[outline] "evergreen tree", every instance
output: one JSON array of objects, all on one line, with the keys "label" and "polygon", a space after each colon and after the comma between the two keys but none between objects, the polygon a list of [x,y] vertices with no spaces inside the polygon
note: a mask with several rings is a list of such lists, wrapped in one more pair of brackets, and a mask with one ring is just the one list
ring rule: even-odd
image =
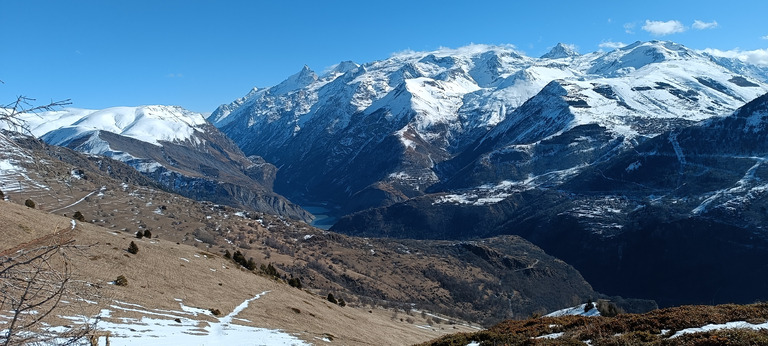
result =
[{"label": "evergreen tree", "polygon": [[74,219],[78,221],[84,222],[85,221],[85,217],[84,216],[80,211],[76,211],[73,215],[73,219]]},{"label": "evergreen tree", "polygon": [[303,286],[300,279],[291,277],[288,281],[288,283],[291,287],[295,287],[296,288],[301,289]]},{"label": "evergreen tree", "polygon": [[245,266],[248,270],[252,270],[256,269],[256,264],[253,258],[249,258]]},{"label": "evergreen tree", "polygon": [[137,254],[137,253],[139,250],[138,246],[134,243],[136,242],[131,241],[131,242],[128,248],[128,252],[132,253],[133,254]]},{"label": "evergreen tree", "polygon": [[327,297],[327,300],[332,303],[334,304],[338,304],[338,302],[335,298],[332,293],[329,293]]},{"label": "evergreen tree", "polygon": [[140,239],[143,238],[144,234],[141,230],[140,230],[136,232],[136,238]]},{"label": "evergreen tree", "polygon": [[248,263],[247,262],[245,259],[244,255],[238,250],[237,250],[232,257],[233,261],[238,264],[243,266]]}]

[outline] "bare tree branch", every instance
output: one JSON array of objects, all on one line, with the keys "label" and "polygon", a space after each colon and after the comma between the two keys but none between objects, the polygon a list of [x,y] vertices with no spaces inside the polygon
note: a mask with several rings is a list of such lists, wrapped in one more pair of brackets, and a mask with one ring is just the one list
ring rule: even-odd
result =
[{"label": "bare tree branch", "polygon": [[33,103],[36,99],[31,98],[24,96],[18,96],[15,101],[0,107],[0,122],[5,124],[9,130],[19,132],[26,134],[31,134],[31,133],[26,123],[21,119],[21,115],[26,114],[35,114],[42,111],[51,111],[72,104],[70,99],[59,101],[52,101],[48,104],[35,106]]},{"label": "bare tree branch", "polygon": [[70,296],[77,297],[80,287],[73,287],[73,273],[68,252],[73,251],[81,252],[85,247],[76,246],[70,241],[41,246],[26,250],[19,250],[11,255],[0,257],[0,314],[9,312],[8,320],[4,330],[0,331],[0,344],[7,345],[48,344],[61,343],[70,344],[82,339],[94,327],[89,322],[64,332],[51,331],[43,328],[42,321],[51,315],[59,306],[64,298]]}]

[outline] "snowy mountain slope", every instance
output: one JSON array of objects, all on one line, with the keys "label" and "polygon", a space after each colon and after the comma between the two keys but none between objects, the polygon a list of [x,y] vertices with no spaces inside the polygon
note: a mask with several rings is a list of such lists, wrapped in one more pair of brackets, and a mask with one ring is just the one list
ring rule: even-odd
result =
[{"label": "snowy mountain slope", "polygon": [[[752,101],[726,117],[710,119],[699,124],[662,134],[611,160],[588,171],[580,178],[566,185],[571,189],[588,191],[599,185],[602,190],[608,188],[622,194],[656,194],[655,203],[675,205],[678,213],[694,216],[705,216],[742,226],[762,228],[767,219],[761,211],[768,202],[768,186],[765,182],[768,177],[765,165],[768,155],[768,93]],[[600,170],[599,176],[594,170]]]},{"label": "snowy mountain slope", "polygon": [[117,107],[100,110],[67,109],[23,116],[33,134],[50,144],[64,146],[86,153],[105,156],[125,162],[173,191],[192,198],[210,200],[303,219],[310,218],[307,213],[271,191],[276,168],[257,157],[248,158],[224,135],[209,123],[202,115],[174,106],[142,106],[138,107]]},{"label": "snowy mountain slope", "polygon": [[[306,67],[276,87],[253,90],[243,98],[218,108],[208,119],[233,139],[245,153],[259,155],[281,167],[275,187],[283,193],[306,201],[326,201],[336,205],[366,195],[358,206],[385,205],[397,200],[421,194],[427,187],[450,178],[457,171],[439,169],[441,162],[461,155],[486,136],[503,137],[492,150],[507,151],[509,146],[532,145],[580,126],[594,124],[604,129],[611,141],[620,139],[630,145],[635,141],[696,121],[725,114],[768,91],[768,85],[759,73],[760,67],[746,69],[716,61],[713,57],[671,42],[637,42],[607,53],[599,52],[579,55],[565,45],[559,45],[541,58],[527,57],[509,46],[474,45],[456,49],[398,53],[387,59],[359,65],[347,61],[319,77]],[[553,96],[563,98],[569,108],[556,111],[572,113],[572,119],[553,128],[546,113],[535,122],[516,110],[528,100],[537,96],[554,80],[565,89],[565,95]],[[517,138],[509,137],[510,128],[514,133],[530,135]],[[360,210],[351,206],[347,211]],[[482,183],[500,183],[496,180]]]},{"label": "snowy mountain slope", "polygon": [[[188,111],[180,107],[168,106],[144,106],[142,107],[115,107],[102,110],[70,109],[47,112],[36,115],[28,115],[24,117],[34,135],[39,137],[55,130],[66,128],[75,128],[79,131],[107,131],[117,134],[160,146],[159,141],[185,141],[192,137],[196,128],[199,132],[201,127],[206,124],[206,120],[201,114]],[[72,138],[66,135],[59,138],[50,138],[59,145]]]},{"label": "snowy mountain slope", "polygon": [[[456,176],[475,177],[452,182],[471,186],[480,180],[509,179],[498,184],[486,184],[473,188],[428,194],[386,207],[363,211],[342,218],[332,227],[334,231],[362,236],[421,237],[437,239],[463,239],[501,234],[520,235],[576,267],[601,293],[650,298],[664,305],[722,302],[750,302],[765,296],[764,289],[754,283],[754,273],[765,270],[763,264],[768,244],[766,230],[768,203],[768,93],[748,103],[729,115],[674,129],[629,145],[596,124],[581,125],[531,145],[515,145],[505,154],[498,152],[474,165],[468,165]],[[594,143],[608,143],[612,140],[617,145],[604,155],[593,155],[601,150]],[[521,107],[521,111],[538,105],[535,98]],[[578,160],[591,159],[588,164],[578,165]]]}]

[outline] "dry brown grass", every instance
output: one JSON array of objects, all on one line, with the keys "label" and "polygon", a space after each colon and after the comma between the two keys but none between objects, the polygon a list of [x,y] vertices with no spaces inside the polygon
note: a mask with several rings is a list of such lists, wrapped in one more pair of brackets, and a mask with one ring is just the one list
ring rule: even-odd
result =
[{"label": "dry brown grass", "polygon": [[[60,309],[61,315],[86,314],[93,315],[117,301],[140,305],[148,310],[180,310],[180,303],[175,299],[182,299],[184,305],[208,309],[218,309],[226,315],[243,301],[265,291],[269,291],[236,317],[249,320],[253,326],[281,329],[308,341],[318,341],[314,338],[332,335],[335,344],[387,344],[398,345],[419,342],[456,330],[472,330],[462,326],[422,329],[415,325],[427,323],[417,316],[414,324],[392,319],[393,311],[373,308],[340,307],[327,302],[324,297],[310,292],[293,288],[282,282],[252,273],[238,267],[232,262],[206,250],[162,239],[137,239],[127,232],[110,230],[91,224],[78,222],[75,230],[70,232],[77,244],[90,245],[85,256],[72,256],[76,279],[87,281],[95,287],[94,304],[71,302]],[[0,232],[13,235],[2,239],[0,251],[15,247],[20,243],[42,238],[63,225],[71,226],[68,219],[6,202],[0,202]],[[112,308],[112,322],[124,317],[141,318],[144,312],[122,311]],[[129,279],[126,288],[110,284],[120,274]],[[128,254],[127,248],[130,241],[136,242],[140,249],[137,255]],[[199,316],[200,321],[211,320],[211,317]]]},{"label": "dry brown grass", "polygon": [[[489,326],[507,318],[526,316],[539,309],[551,310],[579,302],[595,294],[574,268],[551,257],[521,238],[509,237],[479,244],[474,250],[486,249],[491,256],[484,259],[467,247],[451,242],[356,238],[318,230],[303,223],[252,212],[245,218],[234,214],[243,210],[195,201],[149,187],[133,185],[111,180],[81,165],[89,179],[73,179],[69,172],[73,168],[62,163],[43,164],[44,171],[29,170],[28,174],[48,187],[44,189],[27,188],[24,192],[8,193],[9,200],[22,204],[27,197],[36,200],[38,209],[72,217],[76,211],[81,212],[87,222],[107,228],[132,238],[135,232],[148,230],[159,240],[189,245],[220,255],[226,250],[243,252],[246,258],[253,257],[258,266],[273,263],[280,275],[299,277],[305,287],[320,295],[337,294],[354,305],[375,305],[401,309],[412,304],[417,308],[449,315],[458,320],[468,320]],[[563,288],[561,282],[570,282],[569,286]],[[507,268],[510,262],[520,267]]]}]

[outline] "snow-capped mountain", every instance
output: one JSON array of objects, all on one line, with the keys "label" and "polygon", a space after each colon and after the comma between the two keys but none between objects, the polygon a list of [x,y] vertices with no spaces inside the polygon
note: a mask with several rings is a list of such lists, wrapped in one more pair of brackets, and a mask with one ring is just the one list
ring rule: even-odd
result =
[{"label": "snow-capped mountain", "polygon": [[[447,188],[467,188],[548,174],[552,170],[572,170],[595,161],[614,148],[632,146],[647,137],[701,120],[724,115],[768,91],[765,69],[735,64],[671,42],[638,42],[612,51],[580,55],[562,43],[540,58],[528,57],[511,47],[478,45],[430,52],[402,52],[387,59],[359,65],[351,62],[343,62],[321,76],[306,67],[275,87],[251,90],[245,97],[218,108],[208,119],[234,140],[247,155],[261,155],[281,168],[275,186],[279,192],[306,202],[328,202],[352,211],[403,201],[438,183]],[[586,127],[601,139],[593,145],[604,148],[577,161],[533,169],[523,169],[517,177],[493,173],[467,179],[454,177],[462,170],[508,154],[528,156],[538,151],[543,142]],[[584,153],[594,144],[583,143],[577,147]]]},{"label": "snow-capped mountain", "polygon": [[[755,284],[754,279],[768,272],[763,264],[768,256],[768,234],[766,230],[768,203],[768,94],[764,94],[724,117],[714,117],[692,125],[672,129],[631,145],[623,145],[623,140],[609,135],[605,127],[595,124],[581,125],[530,146],[517,145],[505,153],[499,152],[464,168],[460,173],[475,178],[454,181],[468,186],[482,178],[493,180],[505,176],[511,180],[467,189],[429,194],[381,208],[372,209],[345,216],[334,225],[333,231],[361,236],[385,235],[389,237],[443,239],[470,239],[503,234],[520,235],[577,268],[599,292],[654,299],[662,306],[719,302],[748,302],[767,298],[764,287]],[[533,99],[518,109],[562,109],[556,103],[543,105]],[[565,94],[560,86],[550,85],[553,93]],[[567,119],[569,112],[559,116]],[[589,164],[577,165],[580,160]],[[537,112],[525,111],[532,116]]]},{"label": "snow-capped mountain", "polygon": [[201,114],[173,106],[141,106],[137,107],[116,107],[100,110],[91,110],[70,108],[36,114],[24,114],[23,118],[32,134],[50,144],[68,147],[86,153],[105,156],[125,162],[173,191],[189,197],[251,208],[257,210],[304,219],[309,219],[308,213],[271,191],[276,168],[257,156],[246,157],[235,144],[208,122]]}]

